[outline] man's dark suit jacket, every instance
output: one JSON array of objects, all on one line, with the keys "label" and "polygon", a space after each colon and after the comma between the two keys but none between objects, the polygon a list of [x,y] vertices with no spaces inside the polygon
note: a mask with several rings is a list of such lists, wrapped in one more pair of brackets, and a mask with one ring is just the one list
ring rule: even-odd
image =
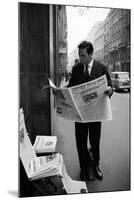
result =
[{"label": "man's dark suit jacket", "polygon": [[[101,76],[106,74],[108,85],[112,87],[112,84],[110,76],[108,70],[106,66],[100,63],[95,60],[94,60],[92,68],[90,73],[89,80],[90,81],[91,81],[97,78],[101,77]],[[84,65],[83,65],[80,63],[79,63],[73,67],[72,72],[71,79],[70,77],[69,84],[68,83],[67,87],[70,87],[81,84],[85,82],[84,71]]]}]

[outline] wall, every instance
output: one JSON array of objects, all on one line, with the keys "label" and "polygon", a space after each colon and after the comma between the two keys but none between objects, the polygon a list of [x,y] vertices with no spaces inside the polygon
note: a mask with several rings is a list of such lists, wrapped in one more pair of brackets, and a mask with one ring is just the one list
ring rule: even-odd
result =
[{"label": "wall", "polygon": [[[28,133],[32,143],[34,142],[36,135],[51,135],[50,104],[50,92],[47,88],[44,93],[41,91],[42,87],[48,84],[48,78],[50,73],[49,50],[49,5],[37,4],[24,3],[20,3],[19,6],[19,79],[19,101],[20,105],[18,105],[24,109],[25,120]],[[35,196],[39,194],[33,185],[30,181],[28,181],[27,177],[21,162],[19,162],[20,194],[18,194],[22,197]]]},{"label": "wall", "polygon": [[50,121],[50,98],[49,89],[44,92],[41,91],[42,87],[48,84],[48,80],[47,79],[49,75],[49,19],[49,5],[45,5],[24,3],[20,3],[20,25],[19,23],[20,29],[20,47],[19,51],[20,57],[20,107],[23,107],[26,121],[27,128],[32,140],[34,140],[35,135],[39,134],[43,134],[50,135],[51,130]]}]

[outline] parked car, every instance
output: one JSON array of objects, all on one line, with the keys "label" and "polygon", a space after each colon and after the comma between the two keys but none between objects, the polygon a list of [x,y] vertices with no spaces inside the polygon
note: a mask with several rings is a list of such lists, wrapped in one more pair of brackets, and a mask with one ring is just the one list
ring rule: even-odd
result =
[{"label": "parked car", "polygon": [[111,78],[113,86],[113,87],[117,92],[117,90],[126,89],[129,91],[130,91],[130,79],[129,72],[121,72],[117,71],[119,72],[111,72]]}]

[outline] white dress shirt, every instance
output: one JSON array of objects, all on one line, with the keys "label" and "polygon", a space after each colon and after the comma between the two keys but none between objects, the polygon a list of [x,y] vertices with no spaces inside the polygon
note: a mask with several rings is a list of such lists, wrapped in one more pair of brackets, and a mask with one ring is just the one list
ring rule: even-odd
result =
[{"label": "white dress shirt", "polygon": [[[92,59],[88,65],[88,68],[89,76],[93,65],[94,59]],[[86,69],[86,64],[84,67],[84,72]]]}]

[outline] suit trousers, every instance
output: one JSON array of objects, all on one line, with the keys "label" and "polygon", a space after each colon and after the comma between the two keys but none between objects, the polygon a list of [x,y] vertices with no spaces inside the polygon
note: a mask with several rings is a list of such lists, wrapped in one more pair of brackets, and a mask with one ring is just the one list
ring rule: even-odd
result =
[{"label": "suit trousers", "polygon": [[100,145],[101,127],[101,122],[95,122],[83,123],[75,122],[75,129],[76,143],[79,159],[80,167],[81,169],[86,168],[90,161],[89,153],[87,145],[88,139],[88,132],[89,134],[89,142],[91,147],[91,151],[96,165],[98,166],[99,165],[100,155]]}]

